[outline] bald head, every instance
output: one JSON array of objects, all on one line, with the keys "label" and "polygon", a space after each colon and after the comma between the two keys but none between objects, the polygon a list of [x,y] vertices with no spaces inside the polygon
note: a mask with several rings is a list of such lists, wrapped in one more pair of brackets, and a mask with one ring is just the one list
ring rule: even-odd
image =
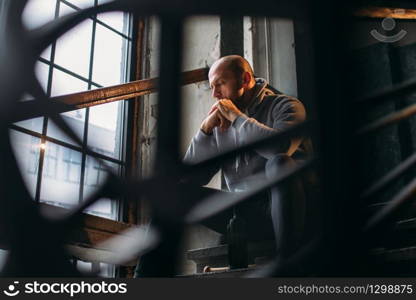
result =
[{"label": "bald head", "polygon": [[238,80],[241,80],[245,72],[248,72],[253,80],[254,82],[254,74],[253,70],[248,61],[244,58],[238,55],[228,55],[230,56],[225,56],[216,61],[211,67],[209,72],[210,74],[218,70],[228,70],[232,72]]},{"label": "bald head", "polygon": [[212,96],[217,99],[230,99],[236,103],[241,102],[242,95],[250,96],[249,94],[255,85],[255,81],[252,68],[251,67],[247,60],[240,56],[236,55],[232,55],[219,58],[211,67],[208,76],[209,81],[212,92]]}]

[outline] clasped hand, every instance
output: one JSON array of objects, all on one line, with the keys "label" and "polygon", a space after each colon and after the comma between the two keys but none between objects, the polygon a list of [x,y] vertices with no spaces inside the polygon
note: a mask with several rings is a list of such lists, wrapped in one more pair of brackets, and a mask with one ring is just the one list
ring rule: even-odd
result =
[{"label": "clasped hand", "polygon": [[207,134],[212,134],[212,130],[216,127],[219,127],[222,132],[226,130],[230,127],[232,122],[242,113],[235,105],[231,100],[227,99],[221,99],[214,104],[209,112],[207,118],[203,122],[201,126],[201,130]]}]

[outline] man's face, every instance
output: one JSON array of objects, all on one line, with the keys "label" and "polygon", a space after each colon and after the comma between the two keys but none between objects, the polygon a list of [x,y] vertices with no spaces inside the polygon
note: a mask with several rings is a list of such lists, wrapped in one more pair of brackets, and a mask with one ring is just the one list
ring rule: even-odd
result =
[{"label": "man's face", "polygon": [[243,95],[244,91],[240,80],[238,80],[233,72],[220,65],[221,66],[214,67],[210,70],[209,75],[209,81],[212,92],[212,96],[217,99],[224,99],[224,98],[232,100],[234,102]]}]

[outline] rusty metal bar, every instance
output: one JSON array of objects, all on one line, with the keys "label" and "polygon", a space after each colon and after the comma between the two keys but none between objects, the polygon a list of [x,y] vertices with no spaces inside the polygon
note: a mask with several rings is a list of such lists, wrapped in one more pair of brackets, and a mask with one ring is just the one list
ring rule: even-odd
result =
[{"label": "rusty metal bar", "polygon": [[[181,98],[180,81],[178,76],[180,73],[182,57],[182,41],[183,37],[182,18],[178,16],[164,16],[161,16],[160,59],[160,65],[159,69],[160,75],[160,85],[161,89],[158,98],[158,118],[157,131],[158,129],[156,152],[156,168],[157,172],[166,172],[170,170],[175,172],[180,161],[180,140]],[[202,70],[201,75],[205,75],[206,68]]]},{"label": "rusty metal bar", "polygon": [[286,139],[296,136],[302,136],[308,132],[313,131],[314,127],[314,122],[309,120],[310,121],[305,121],[269,137],[263,138],[258,140],[228,151],[222,153],[212,158],[207,159],[199,163],[191,165],[185,164],[182,168],[183,175],[187,174],[191,176],[195,176],[195,173],[202,172],[211,166],[220,163],[222,163],[227,160],[233,158],[237,155],[246,152],[255,148],[260,148],[268,145],[272,145]]},{"label": "rusty metal bar", "polygon": [[303,0],[277,1],[263,0],[256,2],[256,5],[242,5],[241,1],[237,0],[224,1],[222,0],[212,0],[208,2],[201,1],[199,2],[194,2],[186,0],[181,0],[169,2],[162,0],[148,0],[136,1],[126,1],[117,7],[117,3],[112,7],[108,6],[106,10],[117,8],[131,10],[135,10],[143,15],[152,15],[156,14],[163,15],[172,15],[177,14],[185,16],[196,15],[224,15],[231,16],[236,15],[240,16],[249,15],[271,16],[275,17],[286,18],[301,17],[305,15],[305,8],[308,1]]},{"label": "rusty metal bar", "polygon": [[360,195],[360,199],[367,199],[371,197],[385,189],[386,187],[397,179],[413,166],[416,165],[416,153],[415,153],[383,177],[378,181],[371,186]]},{"label": "rusty metal bar", "polygon": [[366,223],[364,227],[364,231],[368,233],[373,232],[383,225],[387,223],[399,210],[403,208],[404,205],[408,204],[415,198],[416,194],[416,179],[414,179],[387,202],[387,204]]},{"label": "rusty metal bar", "polygon": [[[146,79],[99,89],[49,98],[49,103],[42,103],[42,108],[39,103],[33,100],[19,103],[17,108],[16,115],[13,120],[15,122],[47,115],[49,113],[61,113],[87,107],[90,107],[115,101],[124,100],[141,96],[152,93],[157,92],[159,78],[154,78],[150,79]],[[207,80],[208,68],[203,68],[181,73],[181,85],[186,85]]]},{"label": "rusty metal bar", "polygon": [[377,92],[372,93],[356,100],[356,104],[361,105],[367,105],[369,106],[374,105],[381,104],[389,100],[394,101],[393,97],[402,96],[408,94],[416,90],[416,80],[410,80],[403,83],[394,86],[390,88],[387,88]]},{"label": "rusty metal bar", "polygon": [[276,177],[265,180],[263,175],[253,175],[250,179],[257,183],[246,192],[234,193],[229,193],[225,195],[221,194],[215,194],[212,196],[197,204],[184,220],[191,224],[200,222],[224,210],[240,203],[244,201],[248,201],[259,194],[272,187],[283,183],[292,178],[301,174],[306,171],[315,166],[316,160],[315,158],[310,158],[304,162],[300,163],[294,167],[291,167],[282,169]]},{"label": "rusty metal bar", "polygon": [[416,104],[414,104],[401,110],[390,114],[367,125],[361,128],[357,131],[357,135],[361,136],[364,135],[372,133],[385,127],[396,123],[400,121],[408,118],[416,114]]},{"label": "rusty metal bar", "polygon": [[377,18],[390,18],[399,19],[412,20],[416,19],[416,9],[390,8],[392,7],[377,7],[369,6],[371,7],[362,8],[354,12],[354,16],[358,17]]}]

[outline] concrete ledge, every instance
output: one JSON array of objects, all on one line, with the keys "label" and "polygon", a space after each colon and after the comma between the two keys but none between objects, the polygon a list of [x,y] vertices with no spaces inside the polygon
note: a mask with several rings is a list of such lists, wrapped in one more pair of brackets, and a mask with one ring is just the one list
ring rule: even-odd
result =
[{"label": "concrete ledge", "polygon": [[[221,245],[217,246],[211,247],[206,248],[194,249],[187,251],[187,259],[194,261],[196,264],[196,273],[202,273],[204,266],[208,265],[212,267],[223,267],[228,266],[228,245]],[[249,264],[254,264],[257,258],[272,258],[275,254],[275,246],[274,241],[263,241],[265,242],[249,243],[248,248],[248,252]]]},{"label": "concrete ledge", "polygon": [[252,267],[250,268],[246,268],[229,270],[212,272],[200,273],[198,273],[190,275],[182,275],[176,277],[183,278],[238,278],[243,277],[248,275],[256,270],[256,267]]}]

